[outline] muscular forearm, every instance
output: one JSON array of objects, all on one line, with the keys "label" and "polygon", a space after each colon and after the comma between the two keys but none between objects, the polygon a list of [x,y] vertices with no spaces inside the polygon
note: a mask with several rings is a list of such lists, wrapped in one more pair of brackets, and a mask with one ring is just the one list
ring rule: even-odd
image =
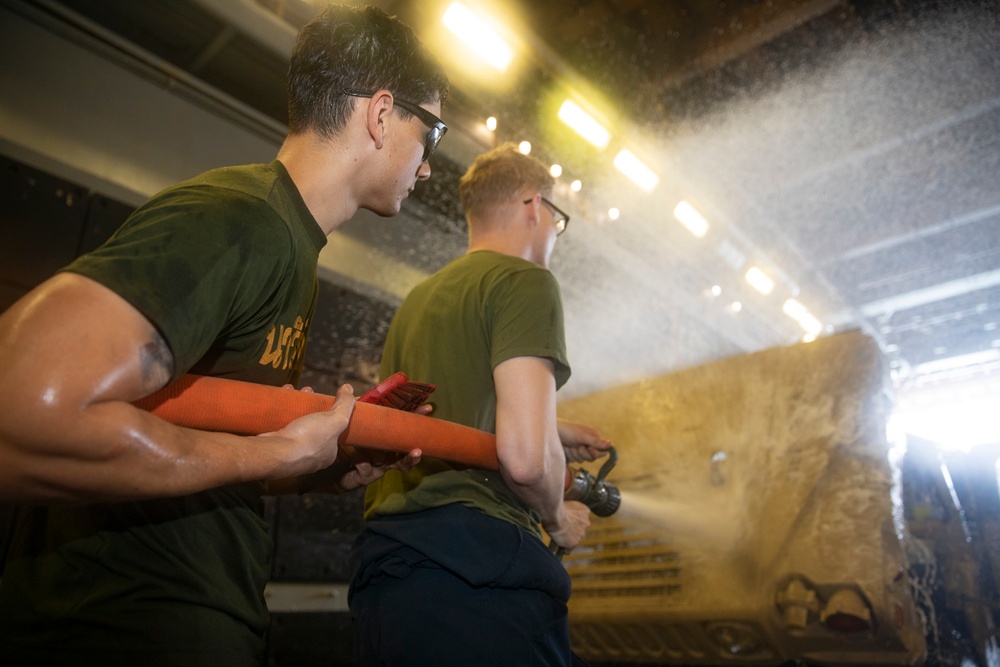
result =
[{"label": "muscular forearm", "polygon": [[0,425],[0,497],[8,503],[86,503],[181,495],[236,482],[283,477],[318,469],[327,461],[305,455],[293,439],[282,433],[248,437],[178,428],[123,402],[106,402],[82,410],[72,418],[63,413],[45,418],[42,409],[37,428],[28,428],[28,423],[12,424],[9,419]]},{"label": "muscular forearm", "polygon": [[354,405],[349,389],[342,388],[332,411],[305,416],[277,432],[251,438],[179,428],[135,407],[130,403],[166,385],[173,373],[173,357],[158,331],[138,310],[111,290],[82,276],[63,273],[43,283],[0,316],[0,500],[19,503],[92,502],[180,495],[235,482],[292,476],[313,472],[331,464],[337,452],[336,437],[346,426]]}]

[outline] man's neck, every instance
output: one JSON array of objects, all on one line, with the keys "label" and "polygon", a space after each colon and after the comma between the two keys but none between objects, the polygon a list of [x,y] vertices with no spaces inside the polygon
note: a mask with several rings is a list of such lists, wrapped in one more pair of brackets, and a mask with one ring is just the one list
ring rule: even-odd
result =
[{"label": "man's neck", "polygon": [[478,251],[487,250],[510,256],[517,257],[529,261],[533,261],[530,245],[517,238],[517,234],[505,234],[501,232],[490,234],[479,234],[470,238],[467,254]]},{"label": "man's neck", "polygon": [[358,202],[352,191],[356,172],[349,158],[350,152],[337,144],[336,140],[323,138],[310,131],[300,134],[287,136],[276,158],[281,161],[308,208],[325,234],[329,234],[352,217],[358,211]]}]

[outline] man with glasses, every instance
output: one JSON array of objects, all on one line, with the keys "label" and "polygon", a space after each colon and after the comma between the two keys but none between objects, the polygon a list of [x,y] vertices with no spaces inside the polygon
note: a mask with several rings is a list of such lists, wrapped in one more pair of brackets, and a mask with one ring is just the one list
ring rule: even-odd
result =
[{"label": "man with glasses", "polygon": [[460,196],[469,227],[469,251],[413,289],[394,316],[383,353],[382,376],[401,371],[418,380],[436,384],[433,416],[495,433],[500,471],[470,469],[427,458],[410,471],[391,471],[366,489],[366,528],[355,543],[353,557],[357,565],[349,600],[356,623],[355,662],[358,666],[572,665],[566,606],[570,591],[569,575],[543,541],[542,527],[555,544],[569,550],[579,544],[589,523],[589,509],[581,503],[563,501],[567,460],[595,460],[611,445],[589,426],[557,420],[555,395],[569,377],[559,285],[547,267],[557,239],[570,219],[549,200],[554,181],[544,165],[507,144],[478,157],[460,181]]},{"label": "man with glasses", "polygon": [[[447,77],[410,29],[377,9],[330,6],[300,31],[289,67],[289,133],[274,162],[214,170],[163,191],[137,210],[109,242],[41,285],[0,317],[0,501],[23,504],[0,586],[0,654],[9,665],[246,666],[263,664],[268,615],[263,596],[272,550],[260,494],[296,490],[301,477],[321,471],[331,491],[355,488],[381,475],[370,463],[339,460],[337,441],[355,405],[349,384],[339,389],[333,410],[304,417],[277,432],[250,438],[178,428],[130,404],[189,372],[279,386],[297,382],[318,292],[317,260],[329,234],[363,207],[384,216],[395,215],[417,181],[430,177],[429,157],[447,128],[437,117],[448,91]],[[420,457],[413,452],[393,465],[406,469]]]}]

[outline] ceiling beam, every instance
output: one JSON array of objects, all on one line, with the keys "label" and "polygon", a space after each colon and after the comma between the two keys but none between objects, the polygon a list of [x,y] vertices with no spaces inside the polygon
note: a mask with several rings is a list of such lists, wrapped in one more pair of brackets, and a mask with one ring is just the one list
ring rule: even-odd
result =
[{"label": "ceiling beam", "polygon": [[872,318],[888,315],[963,295],[979,290],[994,287],[1000,285],[1000,269],[997,269],[920,289],[864,304],[858,309],[865,317]]}]

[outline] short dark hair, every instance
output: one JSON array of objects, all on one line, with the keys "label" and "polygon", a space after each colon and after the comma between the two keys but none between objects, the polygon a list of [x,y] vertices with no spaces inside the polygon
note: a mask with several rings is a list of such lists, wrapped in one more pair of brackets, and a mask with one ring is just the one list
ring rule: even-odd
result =
[{"label": "short dark hair", "polygon": [[440,100],[442,106],[448,94],[449,82],[440,64],[418,39],[412,29],[378,8],[329,5],[300,30],[290,61],[288,81],[288,100],[289,131],[293,134],[314,130],[327,137],[335,135],[344,124],[353,107],[354,99],[344,95],[344,91],[373,92],[386,89],[406,100],[419,104]]}]

